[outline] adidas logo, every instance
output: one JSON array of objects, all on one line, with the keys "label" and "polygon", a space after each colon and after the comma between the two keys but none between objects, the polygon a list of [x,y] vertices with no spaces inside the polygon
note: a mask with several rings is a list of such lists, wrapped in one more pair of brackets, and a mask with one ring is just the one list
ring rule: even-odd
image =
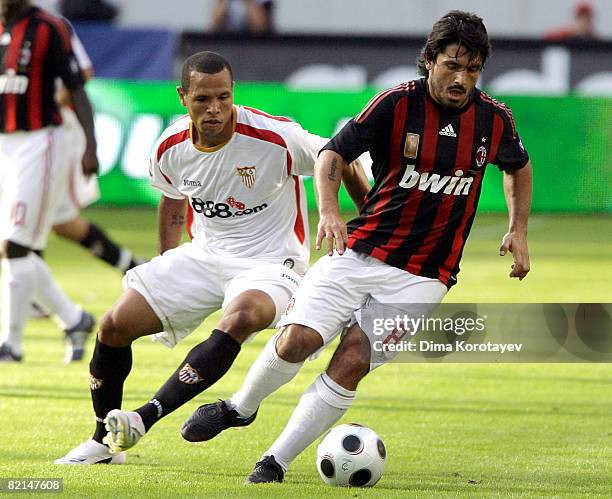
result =
[{"label": "adidas logo", "polygon": [[451,124],[449,124],[443,128],[439,131],[439,135],[451,137],[455,137],[456,138],[457,136]]}]

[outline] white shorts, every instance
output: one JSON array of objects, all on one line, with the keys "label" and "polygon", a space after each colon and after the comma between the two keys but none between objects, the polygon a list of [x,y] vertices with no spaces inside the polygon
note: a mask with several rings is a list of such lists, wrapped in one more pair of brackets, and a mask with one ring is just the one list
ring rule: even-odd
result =
[{"label": "white shorts", "polygon": [[0,134],[0,240],[10,240],[20,245],[39,250],[45,249],[49,232],[54,222],[54,214],[62,194],[61,188],[66,182],[67,170],[63,152],[63,135],[64,131],[62,127],[47,127],[39,130],[26,132],[22,131],[9,134]]},{"label": "white shorts", "polygon": [[273,264],[259,260],[211,255],[190,241],[127,272],[123,282],[125,287],[130,287],[142,294],[162,323],[164,331],[155,335],[154,339],[171,348],[195,329],[212,313],[219,309],[223,309],[237,296],[247,290],[259,290],[268,294],[276,305],[276,316],[272,324],[276,323],[299,285],[301,278],[296,272],[281,264]]},{"label": "white shorts", "polygon": [[63,186],[63,192],[55,212],[53,224],[61,224],[69,222],[77,218],[81,208],[96,202],[100,197],[97,175],[85,176],[82,171],[82,158],[86,145],[86,138],[81,126],[74,112],[67,108],[62,108],[62,112],[64,135],[64,154],[68,169],[67,180]]},{"label": "white shorts", "polygon": [[[366,254],[358,253],[349,249],[342,255],[324,256],[308,271],[288,308],[287,314],[282,317],[276,327],[281,327],[291,324],[300,324],[316,330],[323,337],[324,347],[334,340],[346,327],[356,323],[361,324],[362,312],[373,302],[379,304],[394,304],[388,311],[393,318],[399,312],[410,315],[418,311],[418,315],[431,313],[435,307],[426,305],[440,303],[447,292],[447,287],[439,280],[415,275],[387,264]],[[372,344],[381,338],[369,327],[362,327]],[[396,355],[388,355],[384,358],[370,359],[373,368],[392,359]],[[426,304],[424,307],[417,304]]]}]

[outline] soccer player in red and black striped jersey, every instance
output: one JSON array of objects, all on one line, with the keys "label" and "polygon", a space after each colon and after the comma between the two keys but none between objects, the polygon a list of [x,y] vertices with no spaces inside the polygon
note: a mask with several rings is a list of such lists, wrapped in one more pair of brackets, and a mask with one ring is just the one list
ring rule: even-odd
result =
[{"label": "soccer player in red and black striped jersey", "polygon": [[33,297],[61,319],[70,351],[68,361],[82,358],[84,337],[93,327],[93,317],[80,309],[59,289],[45,263],[33,250],[44,249],[68,170],[63,154],[61,116],[54,98],[56,78],[61,78],[70,92],[75,111],[87,138],[82,162],[83,172],[88,175],[96,173],[98,166],[92,111],[83,87],[83,79],[72,49],[69,27],[64,21],[33,6],[26,0],[0,0],[0,250],[2,254],[2,274],[0,284],[2,296],[0,348],[0,361],[18,361],[22,359],[23,327]]},{"label": "soccer player in red and black striped jersey", "polygon": [[[366,204],[359,216],[348,223],[348,246],[355,252],[370,255],[383,262],[416,275],[437,279],[449,287],[456,283],[461,255],[475,216],[486,164],[491,162],[505,172],[507,182],[516,179],[514,173],[528,165],[528,156],[518,136],[510,109],[474,87],[483,63],[478,57],[471,57],[466,47],[455,44],[438,54],[435,61],[424,59],[419,63],[424,75],[431,71],[431,77],[408,82],[376,95],[360,114],[345,127],[325,148],[321,164],[328,164],[327,169],[341,171],[341,164],[366,150],[373,156],[374,186],[366,197]],[[323,210],[320,236],[334,235],[341,253],[347,241],[343,226],[333,210],[329,219]],[[512,275],[521,278],[526,253],[520,244],[516,257],[521,268],[514,270]]]},{"label": "soccer player in red and black striped jersey", "polygon": [[[324,147],[314,168],[320,215],[317,246],[326,238],[328,251],[306,275],[293,299],[292,306],[278,324],[282,331],[270,341],[249,372],[241,390],[226,402],[242,419],[252,417],[265,397],[293,378],[306,358],[335,339],[345,326],[350,326],[333,356],[328,369],[306,390],[282,434],[264,454],[247,480],[251,483],[281,481],[294,458],[344,414],[353,402],[359,381],[371,370],[392,359],[398,351],[375,346],[399,342],[407,330],[376,331],[365,310],[375,305],[382,312],[379,322],[399,316],[418,318],[430,314],[456,281],[461,254],[474,219],[486,163],[496,164],[504,173],[504,186],[510,213],[510,227],[499,252],[511,251],[515,261],[509,277],[524,278],[530,268],[526,238],[531,192],[531,164],[518,136],[510,110],[475,87],[490,52],[488,34],[480,16],[454,10],[435,23],[418,64],[423,77],[380,93]],[[337,197],[343,166],[368,150],[373,160],[374,183],[357,218],[348,223],[348,231],[340,216]],[[205,440],[233,424],[231,419],[218,417],[209,403],[191,416],[182,432]]]}]

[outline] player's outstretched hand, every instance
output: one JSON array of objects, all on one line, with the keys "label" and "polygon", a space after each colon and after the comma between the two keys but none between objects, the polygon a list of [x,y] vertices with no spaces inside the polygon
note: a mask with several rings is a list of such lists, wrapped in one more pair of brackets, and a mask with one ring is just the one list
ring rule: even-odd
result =
[{"label": "player's outstretched hand", "polygon": [[329,213],[321,214],[318,226],[318,230],[315,249],[320,250],[323,239],[326,239],[327,245],[327,255],[332,256],[334,248],[334,243],[336,249],[341,256],[346,249],[348,240],[346,224],[342,219],[339,213]]},{"label": "player's outstretched hand", "polygon": [[526,233],[509,232],[504,235],[499,252],[500,256],[504,256],[509,250],[513,256],[513,264],[509,277],[514,278],[518,277],[520,281],[526,276],[530,270],[530,263],[527,242]]},{"label": "player's outstretched hand", "polygon": [[84,175],[88,176],[97,174],[99,167],[98,159],[97,158],[96,149],[88,147],[85,152],[82,158],[82,170]]}]

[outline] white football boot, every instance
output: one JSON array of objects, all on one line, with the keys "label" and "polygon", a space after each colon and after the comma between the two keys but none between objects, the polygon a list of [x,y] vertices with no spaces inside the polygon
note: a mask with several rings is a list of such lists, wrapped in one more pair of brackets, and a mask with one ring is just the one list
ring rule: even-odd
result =
[{"label": "white football boot", "polygon": [[116,409],[110,411],[104,420],[105,426],[108,431],[107,435],[103,438],[103,442],[109,447],[111,454],[118,454],[134,446],[146,432],[141,416],[135,412],[129,412]]},{"label": "white football boot", "polygon": [[125,454],[119,454],[115,455],[111,454],[108,447],[91,439],[76,447],[63,457],[54,461],[54,464],[80,465],[101,464],[125,464]]}]

